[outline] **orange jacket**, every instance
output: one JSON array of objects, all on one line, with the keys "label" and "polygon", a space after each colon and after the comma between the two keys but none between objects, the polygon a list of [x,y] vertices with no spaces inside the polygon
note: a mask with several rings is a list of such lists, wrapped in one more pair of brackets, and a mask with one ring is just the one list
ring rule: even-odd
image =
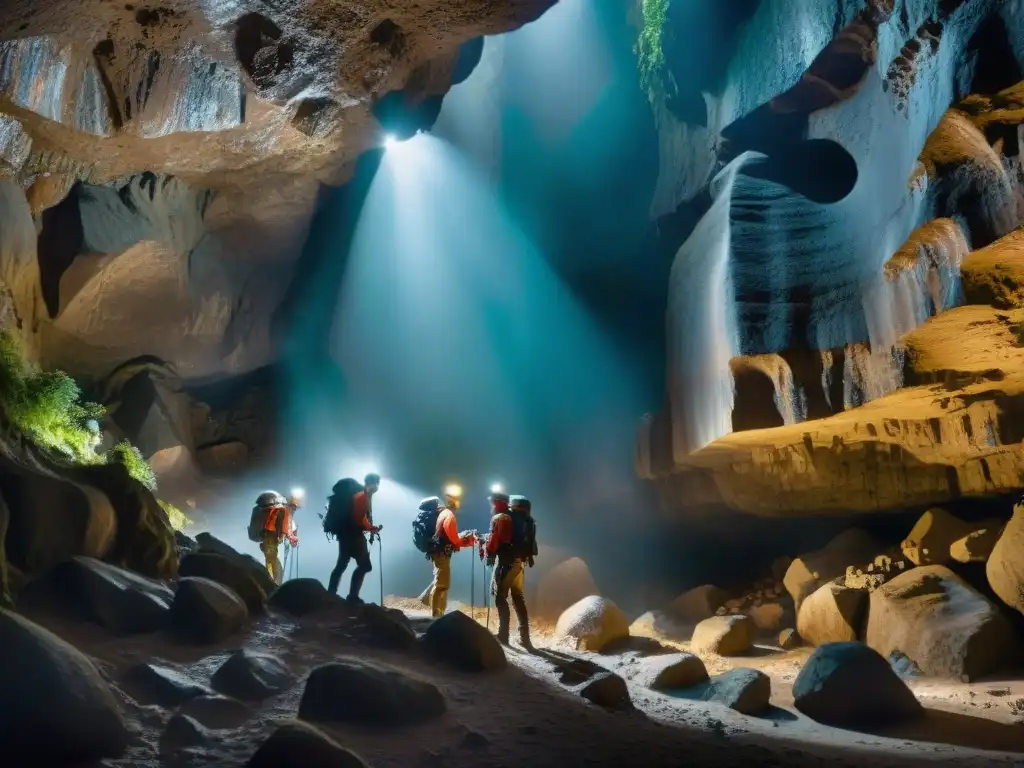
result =
[{"label": "orange jacket", "polygon": [[501,547],[512,542],[514,529],[512,520],[510,516],[507,512],[499,512],[493,516],[491,520],[490,533],[487,539],[486,548],[486,553],[489,558],[497,555]]},{"label": "orange jacket", "polygon": [[446,542],[450,544],[454,551],[458,551],[461,547],[470,546],[475,542],[476,538],[472,533],[462,536],[458,530],[455,514],[451,509],[444,507],[438,516],[435,534],[442,544]]},{"label": "orange jacket", "polygon": [[364,490],[355,495],[352,506],[354,523],[357,528],[364,531],[373,531],[373,526],[369,520],[370,504],[370,500],[368,495]]},{"label": "orange jacket", "polygon": [[279,537],[286,536],[294,543],[298,540],[292,533],[293,524],[292,511],[287,505],[278,505],[270,508],[267,514],[264,526],[264,530],[277,534]]}]

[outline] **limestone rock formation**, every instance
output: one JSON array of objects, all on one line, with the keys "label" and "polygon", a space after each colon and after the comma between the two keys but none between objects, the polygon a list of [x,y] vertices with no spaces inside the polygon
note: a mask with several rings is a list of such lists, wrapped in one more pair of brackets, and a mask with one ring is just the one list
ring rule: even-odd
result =
[{"label": "limestone rock formation", "polygon": [[802,603],[797,616],[797,632],[809,645],[820,646],[829,643],[857,641],[861,638],[868,607],[868,591],[851,588],[844,585],[831,582],[820,587]]},{"label": "limestone rock formation", "polygon": [[904,554],[916,565],[944,565],[951,559],[950,550],[952,543],[970,533],[972,528],[970,524],[956,518],[941,508],[934,508],[925,512],[915,525],[901,545]]},{"label": "limestone rock formation", "polygon": [[[1015,3],[962,2],[849,4],[818,0],[796,15],[785,3],[749,4],[726,13],[709,62],[699,41],[711,3],[670,4],[663,17],[649,8],[640,47],[641,71],[658,125],[660,172],[652,203],[664,251],[674,257],[668,285],[666,405],[646,417],[638,432],[637,471],[657,484],[664,507],[683,515],[719,505],[761,515],[877,512],[1018,492],[1024,487],[1017,412],[1021,390],[1017,345],[1020,225],[1024,223],[1024,175],[1018,149],[1024,117],[1019,11]],[[898,137],[878,152],[880,136]]]},{"label": "limestone rock formation", "polygon": [[637,618],[629,627],[629,636],[634,637],[641,637],[661,641],[678,642],[687,642],[692,634],[692,625],[681,621],[664,611],[648,611]]},{"label": "limestone rock formation", "polygon": [[[299,717],[310,722],[341,722],[396,726],[419,723],[441,716],[446,710],[446,702],[442,693],[435,685],[405,674],[393,668],[361,662],[355,659],[343,659],[316,668],[309,675],[299,707]],[[349,692],[344,696],[337,695],[340,690]]]},{"label": "limestone rock formation", "polygon": [[742,655],[752,648],[756,630],[754,623],[748,616],[718,616],[707,619],[699,623],[694,630],[691,642],[691,649],[695,652],[729,656]]},{"label": "limestone rock formation", "polygon": [[632,708],[632,703],[626,683],[618,674],[605,671],[597,674],[592,678],[578,687],[579,695],[600,706],[610,709],[624,710]]},{"label": "limestone rock formation", "polygon": [[1000,536],[989,557],[986,566],[988,581],[992,589],[1005,604],[1024,614],[1024,505],[1017,504],[1014,508],[1013,515]]},{"label": "limestone rock formation", "polygon": [[1005,520],[993,519],[974,525],[969,533],[953,542],[950,546],[950,555],[953,560],[962,563],[987,562],[1005,527]]},{"label": "limestone rock formation", "polygon": [[99,561],[93,558],[77,556],[56,566],[31,585],[28,591],[45,590],[51,595],[62,598],[66,608],[116,633],[130,634],[154,632],[167,626],[174,593],[166,584]]},{"label": "limestone rock formation", "polygon": [[282,724],[263,742],[246,764],[247,768],[272,768],[295,761],[305,765],[323,766],[327,768],[367,768],[367,764],[353,752],[340,746],[334,739],[318,729],[306,723],[296,721]]},{"label": "limestone rock formation", "polygon": [[250,615],[256,615],[262,612],[267,600],[267,596],[250,569],[243,564],[223,555],[209,552],[196,552],[185,556],[181,561],[179,572],[182,577],[201,577],[218,583],[228,588],[243,600]]},{"label": "limestone rock formation", "polygon": [[871,593],[867,625],[864,637],[866,643],[886,658],[896,650],[909,658],[925,675],[970,680],[998,671],[1013,662],[1020,650],[1019,640],[1011,624],[995,605],[944,566],[924,566],[903,574]]},{"label": "limestone rock formation", "polygon": [[571,645],[578,650],[600,651],[611,643],[629,637],[629,621],[623,612],[610,600],[597,596],[589,596],[566,609],[559,618],[554,633],[557,640]]},{"label": "limestone rock formation", "polygon": [[129,670],[126,676],[126,680],[137,700],[147,704],[154,704],[166,707],[176,707],[193,698],[211,694],[210,689],[196,683],[186,675],[172,668],[152,663],[142,663]]},{"label": "limestone rock formation", "polygon": [[0,609],[0,643],[4,649],[0,664],[5,683],[0,691],[0,738],[8,755],[29,755],[45,764],[63,764],[121,757],[128,745],[129,737],[114,695],[92,662],[77,650],[48,631],[13,613]]},{"label": "limestone rock formation", "polygon": [[453,611],[435,620],[423,635],[422,642],[424,646],[432,656],[469,671],[478,671],[504,668],[507,664],[505,653],[495,636],[479,623],[460,611]]},{"label": "limestone rock formation", "polygon": [[923,710],[919,702],[882,656],[862,642],[829,643],[816,649],[809,658],[794,683],[793,694],[796,708],[814,720],[839,727],[855,727],[896,722],[921,716]]},{"label": "limestone rock formation", "polygon": [[273,655],[243,648],[230,655],[213,674],[210,679],[212,687],[225,695],[240,699],[262,699],[286,690],[294,681],[294,677],[288,668],[280,659]]},{"label": "limestone rock formation", "polygon": [[199,644],[211,644],[221,641],[240,629],[249,616],[243,601],[230,589],[208,579],[196,577],[185,577],[179,580],[170,615],[171,628],[181,637]]},{"label": "limestone rock formation", "polygon": [[848,567],[869,561],[877,553],[879,544],[861,529],[849,529],[836,536],[819,550],[801,555],[793,560],[785,574],[783,582],[798,611],[804,599],[813,593],[822,585],[844,575]]},{"label": "limestone rock formation", "polygon": [[[588,596],[601,594],[585,561],[578,557],[569,557],[559,562],[546,572],[541,573],[530,600],[531,612],[538,617],[556,620],[566,609]],[[551,552],[541,552],[538,560],[542,563],[545,555],[552,556]]]},{"label": "limestone rock formation", "polygon": [[695,624],[715,615],[717,610],[730,598],[728,593],[712,585],[703,585],[689,590],[675,599],[666,607],[666,611],[681,621]]},{"label": "limestone rock formation", "polygon": [[722,704],[742,714],[758,715],[768,708],[771,694],[771,680],[766,674],[758,670],[740,667],[732,669],[710,679],[702,695],[703,700]]},{"label": "limestone rock formation", "polygon": [[696,655],[688,653],[677,653],[673,654],[662,654],[640,659],[635,668],[630,670],[630,680],[653,690],[663,691],[689,688],[707,681],[709,676],[703,661]]},{"label": "limestone rock formation", "polygon": [[[439,10],[410,3],[372,4],[340,12],[329,2],[275,4],[248,2],[212,6],[190,0],[163,6],[15,2],[0,8],[0,168],[6,189],[0,189],[3,311],[41,348],[44,362],[96,378],[140,354],[160,354],[189,378],[245,372],[273,360],[271,311],[283,298],[322,183],[344,183],[359,155],[378,146],[384,129],[406,136],[433,123],[443,94],[475,64],[474,48],[461,48],[467,40],[516,28],[541,16],[555,0],[514,0],[496,5],[478,0],[460,0]],[[141,302],[154,322],[148,331],[132,320]]]}]

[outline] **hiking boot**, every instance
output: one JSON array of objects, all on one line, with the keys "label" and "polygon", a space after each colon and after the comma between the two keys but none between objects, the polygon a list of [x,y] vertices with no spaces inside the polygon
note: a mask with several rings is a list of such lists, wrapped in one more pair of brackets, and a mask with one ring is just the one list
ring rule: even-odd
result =
[{"label": "hiking boot", "polygon": [[499,630],[496,636],[498,640],[502,645],[507,646],[510,644],[509,634],[507,630],[503,631]]},{"label": "hiking boot", "polygon": [[529,634],[520,633],[520,645],[526,650],[531,652],[535,650],[535,648],[532,643]]}]

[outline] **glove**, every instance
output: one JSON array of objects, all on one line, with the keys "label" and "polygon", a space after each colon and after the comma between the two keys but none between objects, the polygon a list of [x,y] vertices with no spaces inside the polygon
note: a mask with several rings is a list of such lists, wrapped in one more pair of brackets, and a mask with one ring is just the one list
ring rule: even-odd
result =
[{"label": "glove", "polygon": [[294,535],[290,535],[287,537],[291,545],[294,547],[298,546],[298,537]]},{"label": "glove", "polygon": [[530,568],[534,568],[534,558],[531,556],[528,560],[528,564]]},{"label": "glove", "polygon": [[380,535],[379,534],[383,526],[377,525],[371,527],[371,533],[376,535]]}]

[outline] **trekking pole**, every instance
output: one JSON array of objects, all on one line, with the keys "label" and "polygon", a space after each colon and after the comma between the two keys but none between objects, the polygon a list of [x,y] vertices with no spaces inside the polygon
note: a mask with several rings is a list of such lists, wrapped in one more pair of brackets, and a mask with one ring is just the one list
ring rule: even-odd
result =
[{"label": "trekking pole", "polygon": [[383,570],[382,547],[382,541],[380,533],[378,532],[377,537],[379,566],[380,588],[380,606],[384,608],[384,587]]},{"label": "trekking pole", "polygon": [[475,615],[475,557],[471,555],[471,610],[470,615],[476,622]]},{"label": "trekking pole", "polygon": [[486,627],[489,632],[490,606],[490,579],[487,578],[488,571],[492,569],[485,567],[484,571],[485,575],[485,594],[486,616]]},{"label": "trekking pole", "polygon": [[299,549],[297,543],[294,548],[295,548],[294,571],[294,578],[297,579],[299,578]]}]

